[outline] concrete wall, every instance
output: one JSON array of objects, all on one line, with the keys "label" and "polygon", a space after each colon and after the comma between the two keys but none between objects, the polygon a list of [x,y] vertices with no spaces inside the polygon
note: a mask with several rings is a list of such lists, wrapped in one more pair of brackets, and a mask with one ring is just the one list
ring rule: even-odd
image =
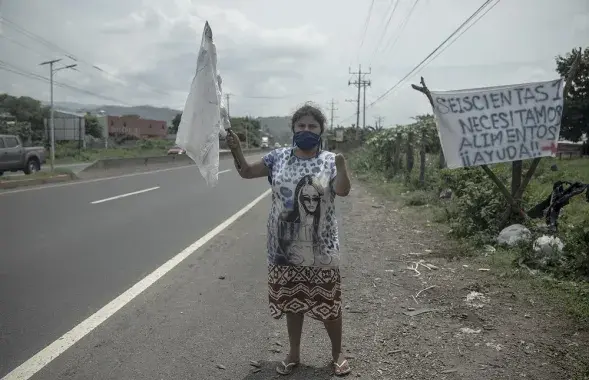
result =
[{"label": "concrete wall", "polygon": [[168,132],[167,123],[164,121],[145,119],[133,116],[107,116],[108,129],[109,135],[131,135],[140,138],[166,138]]},{"label": "concrete wall", "polygon": [[[85,120],[84,115],[58,111],[54,111],[54,135],[56,141],[81,141],[84,145],[86,140],[85,125]],[[49,133],[49,120],[45,118],[44,122],[46,129]]]}]

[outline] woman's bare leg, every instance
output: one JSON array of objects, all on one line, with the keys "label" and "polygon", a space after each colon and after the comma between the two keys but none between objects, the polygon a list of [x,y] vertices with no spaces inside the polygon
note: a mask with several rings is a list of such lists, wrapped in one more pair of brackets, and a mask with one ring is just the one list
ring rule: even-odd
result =
[{"label": "woman's bare leg", "polygon": [[332,347],[332,353],[333,361],[340,363],[343,359],[340,360],[340,356],[342,353],[342,317],[335,320],[324,321],[324,325],[330,339]]},{"label": "woman's bare leg", "polygon": [[300,361],[300,352],[302,331],[304,319],[304,314],[287,313],[286,315],[288,335],[289,337],[290,350],[286,360],[286,364]]}]

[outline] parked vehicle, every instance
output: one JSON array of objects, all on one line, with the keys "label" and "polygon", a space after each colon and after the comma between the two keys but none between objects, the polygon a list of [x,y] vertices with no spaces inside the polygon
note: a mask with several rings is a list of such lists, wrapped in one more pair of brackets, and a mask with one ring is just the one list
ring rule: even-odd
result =
[{"label": "parked vehicle", "polygon": [[261,147],[262,149],[266,149],[269,148],[269,138],[267,136],[263,136],[262,139],[261,143]]},{"label": "parked vehicle", "polygon": [[281,144],[278,142],[277,141],[274,145],[275,150],[276,149],[281,147]]},{"label": "parked vehicle", "polygon": [[181,148],[177,146],[173,146],[175,147],[170,148],[167,153],[169,155],[178,155],[185,154],[185,151]]},{"label": "parked vehicle", "polygon": [[0,135],[0,175],[8,171],[13,172],[22,171],[28,175],[36,172],[41,169],[41,165],[45,163],[46,158],[45,149],[44,147],[24,147],[20,138],[15,135]]}]

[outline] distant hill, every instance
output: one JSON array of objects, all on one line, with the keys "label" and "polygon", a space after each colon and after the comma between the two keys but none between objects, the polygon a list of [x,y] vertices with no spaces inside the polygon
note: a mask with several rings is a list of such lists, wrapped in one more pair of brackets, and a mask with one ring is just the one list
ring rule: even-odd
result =
[{"label": "distant hill", "polygon": [[85,112],[96,113],[102,111],[106,114],[112,116],[137,115],[145,119],[159,120],[169,122],[181,111],[172,109],[165,107],[141,106],[128,106],[130,107],[111,105],[90,105],[68,102],[56,102],[54,108],[69,111],[87,113]]},{"label": "distant hill", "polygon": [[[176,115],[182,111],[164,107],[142,106],[132,106],[128,107],[124,106],[108,105],[92,105],[69,102],[55,102],[55,108],[68,111],[84,113],[88,112],[93,113],[98,113],[101,111],[108,115],[114,116],[133,115],[138,115],[142,118],[146,119],[161,120],[170,123]],[[262,117],[258,118],[263,131],[271,135],[274,142],[287,143],[291,143],[292,135],[290,124],[291,118],[283,116],[275,116],[271,117]]]}]

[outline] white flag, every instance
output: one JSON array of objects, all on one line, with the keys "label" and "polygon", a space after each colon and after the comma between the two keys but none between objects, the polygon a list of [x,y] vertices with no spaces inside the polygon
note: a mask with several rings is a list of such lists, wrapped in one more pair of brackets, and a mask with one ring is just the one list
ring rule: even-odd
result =
[{"label": "white flag", "polygon": [[224,107],[221,86],[221,78],[217,71],[217,56],[210,25],[206,21],[197,62],[196,73],[193,79],[177,133],[176,142],[196,164],[201,174],[209,186],[214,186],[218,183],[219,155],[219,135],[225,136],[224,127],[230,127],[227,113]]}]

